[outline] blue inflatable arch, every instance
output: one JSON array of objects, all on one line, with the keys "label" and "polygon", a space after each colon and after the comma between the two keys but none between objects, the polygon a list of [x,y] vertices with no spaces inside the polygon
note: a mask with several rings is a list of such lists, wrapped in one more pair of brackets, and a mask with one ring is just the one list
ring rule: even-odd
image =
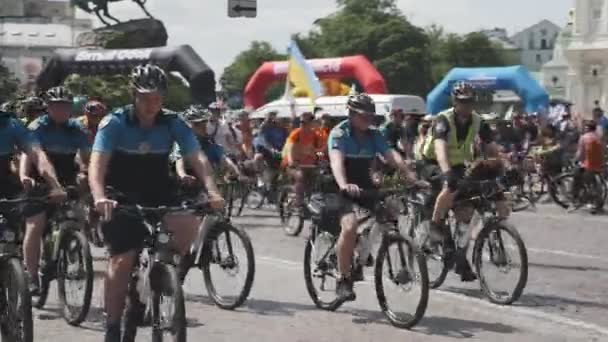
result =
[{"label": "blue inflatable arch", "polygon": [[446,76],[427,96],[427,109],[428,113],[437,114],[448,107],[451,89],[453,84],[458,81],[467,81],[473,84],[474,86],[492,90],[513,90],[521,99],[524,107],[527,112],[540,112],[548,109],[549,97],[547,93],[530,74],[524,66],[511,66],[509,67],[477,68],[453,68]]}]

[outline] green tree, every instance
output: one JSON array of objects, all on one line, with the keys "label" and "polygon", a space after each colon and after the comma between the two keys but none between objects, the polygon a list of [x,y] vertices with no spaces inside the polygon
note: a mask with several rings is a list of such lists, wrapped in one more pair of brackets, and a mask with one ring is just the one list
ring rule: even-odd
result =
[{"label": "green tree", "polygon": [[318,56],[325,57],[331,57],[358,54],[363,54],[375,65],[386,80],[389,91],[396,93],[406,92],[423,95],[428,91],[431,85],[430,80],[430,64],[428,60],[428,38],[424,30],[411,24],[399,10],[394,0],[337,0],[338,12],[315,21],[315,28],[309,32],[306,37],[301,37],[302,45],[315,47]]},{"label": "green tree", "polygon": [[[101,98],[109,108],[114,108],[126,105],[132,101],[127,76],[121,75],[83,76],[76,74],[71,74],[65,81],[65,85],[69,90],[75,94],[84,94],[90,97],[94,97]],[[164,106],[169,109],[177,111],[185,109],[191,102],[190,90],[187,86],[183,84],[182,80],[172,75],[169,75],[168,90],[167,96],[164,100]]]},{"label": "green tree", "polygon": [[19,86],[19,82],[12,72],[10,72],[6,66],[0,61],[0,103],[8,100],[15,97]]},{"label": "green tree", "polygon": [[[278,52],[270,43],[263,41],[253,41],[248,49],[240,53],[235,59],[232,64],[225,68],[222,76],[220,80],[223,89],[230,95],[237,93],[241,93],[244,89],[248,80],[260,66],[263,63],[267,61],[286,60],[286,55]],[[267,99],[272,99],[282,95],[285,86],[277,84],[267,92]]]}]

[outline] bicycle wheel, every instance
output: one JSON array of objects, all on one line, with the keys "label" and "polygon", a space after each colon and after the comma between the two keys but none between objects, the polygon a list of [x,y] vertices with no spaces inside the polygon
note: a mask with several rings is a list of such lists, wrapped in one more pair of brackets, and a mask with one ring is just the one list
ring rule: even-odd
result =
[{"label": "bicycle wheel", "polygon": [[168,334],[168,341],[175,342],[186,342],[187,338],[187,333],[184,296],[175,267],[171,265],[160,263],[156,263],[151,271],[150,277],[151,303],[152,342],[160,342],[164,341],[164,337]]},{"label": "bicycle wheel", "polygon": [[279,200],[279,214],[283,228],[284,232],[289,236],[298,236],[301,232],[303,228],[304,224],[304,219],[302,215],[296,207],[295,202],[295,194],[287,189],[284,189],[281,193]]},{"label": "bicycle wheel", "polygon": [[[69,227],[64,227],[65,231],[59,249],[59,253],[57,263],[57,287],[59,300],[63,308],[63,315],[68,324],[76,326],[85,320],[90,308],[92,298],[94,274],[92,258],[88,241],[82,233]],[[73,284],[78,289],[77,294],[71,293],[65,289],[70,288]]]},{"label": "bicycle wheel", "polygon": [[[513,227],[503,222],[493,222],[482,229],[475,242],[473,254],[473,262],[476,268],[476,272],[479,277],[481,289],[491,302],[503,305],[508,305],[519,299],[527,283],[528,271],[528,264],[527,251],[524,243],[518,231]],[[520,271],[514,273],[518,278],[514,281],[509,281],[501,276],[507,274],[518,265],[520,266]],[[490,264],[497,266],[498,272],[493,273],[488,270]],[[516,255],[520,258],[519,262],[514,262],[512,257]],[[507,289],[494,289],[495,286],[503,286]],[[507,242],[508,237],[513,241]],[[509,252],[514,250],[514,254]]]},{"label": "bicycle wheel", "polygon": [[2,274],[0,279],[2,291],[0,302],[3,308],[0,314],[0,334],[3,341],[33,342],[33,336],[32,305],[26,275],[21,262],[18,258],[9,258],[2,261],[1,269]]},{"label": "bicycle wheel", "polygon": [[[408,329],[416,325],[423,316],[427,308],[429,291],[429,282],[425,257],[418,250],[412,241],[396,233],[391,233],[384,236],[378,251],[375,267],[375,285],[378,302],[382,311],[393,325],[400,328]],[[386,297],[390,286],[397,288],[397,296],[390,299]],[[395,309],[392,303],[404,303],[406,308],[402,310]],[[393,251],[389,250],[393,247],[397,248]]]},{"label": "bicycle wheel", "polygon": [[[335,251],[335,246],[336,238],[328,232],[321,232],[317,234],[311,234],[311,236],[307,241],[304,252],[304,276],[307,290],[314,304],[320,309],[330,311],[334,311],[340,307],[343,303],[336,297],[336,281],[337,259]],[[315,280],[319,280],[319,284],[315,286]]]},{"label": "bicycle wheel", "polygon": [[553,200],[560,206],[565,209],[569,208],[573,204],[572,189],[574,181],[574,174],[570,173],[564,173],[553,180],[549,186],[549,192]]},{"label": "bicycle wheel", "polygon": [[[422,247],[424,256],[425,256],[427,265],[427,275],[429,282],[429,288],[434,289],[439,288],[445,281],[450,269],[443,252],[443,244],[436,249],[431,250],[430,248]],[[418,210],[410,210],[410,215],[414,215],[414,219],[411,220],[412,224],[409,235],[419,246],[425,246],[427,243],[430,230],[430,220],[426,220],[422,221]]]},{"label": "bicycle wheel", "polygon": [[[231,310],[242,305],[249,295],[253,283],[255,272],[255,266],[254,253],[250,238],[244,230],[236,227],[228,222],[220,222],[211,228],[203,243],[203,250],[201,268],[205,285],[208,293],[216,305],[223,309]],[[226,283],[230,283],[237,277],[244,266],[248,267],[241,284],[236,284],[234,293],[229,293]],[[241,244],[240,253],[236,247]],[[222,275],[226,275],[226,279],[222,279]]]},{"label": "bicycle wheel", "polygon": [[524,185],[517,185],[511,188],[513,197],[511,204],[511,208],[513,212],[517,212],[525,210],[529,208],[533,203],[533,202],[528,196],[524,190]]}]

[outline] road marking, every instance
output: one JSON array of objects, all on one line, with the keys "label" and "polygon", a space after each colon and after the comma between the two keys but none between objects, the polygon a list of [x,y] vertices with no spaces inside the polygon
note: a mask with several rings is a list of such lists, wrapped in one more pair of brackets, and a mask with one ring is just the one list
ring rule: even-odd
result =
[{"label": "road marking", "polygon": [[[572,327],[583,329],[608,336],[608,329],[598,325],[558,315],[521,307],[511,306],[502,306],[490,303],[484,300],[442,290],[433,290],[433,294],[438,294],[444,297],[450,298],[473,303],[481,305],[492,310],[502,310],[500,311],[524,315],[557,324],[568,325]],[[302,270],[301,263],[279,258],[268,256],[255,257],[264,263],[290,270]],[[371,284],[371,281],[365,281],[366,284]]]},{"label": "road marking", "polygon": [[527,247],[527,251],[540,254],[552,254],[571,257],[575,258],[586,259],[600,260],[601,261],[608,262],[608,258],[606,258],[598,256],[582,254],[564,251],[556,250],[550,250],[546,249],[536,248]]}]

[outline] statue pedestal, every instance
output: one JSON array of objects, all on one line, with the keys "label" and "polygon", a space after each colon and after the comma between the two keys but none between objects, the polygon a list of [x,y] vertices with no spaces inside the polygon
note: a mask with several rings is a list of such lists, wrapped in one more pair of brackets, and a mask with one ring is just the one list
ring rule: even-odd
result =
[{"label": "statue pedestal", "polygon": [[81,33],[77,38],[76,43],[78,47],[113,49],[125,49],[144,48],[161,47],[167,45],[168,35],[164,25],[160,20],[148,18],[124,22],[106,27],[95,28],[93,31]]}]

